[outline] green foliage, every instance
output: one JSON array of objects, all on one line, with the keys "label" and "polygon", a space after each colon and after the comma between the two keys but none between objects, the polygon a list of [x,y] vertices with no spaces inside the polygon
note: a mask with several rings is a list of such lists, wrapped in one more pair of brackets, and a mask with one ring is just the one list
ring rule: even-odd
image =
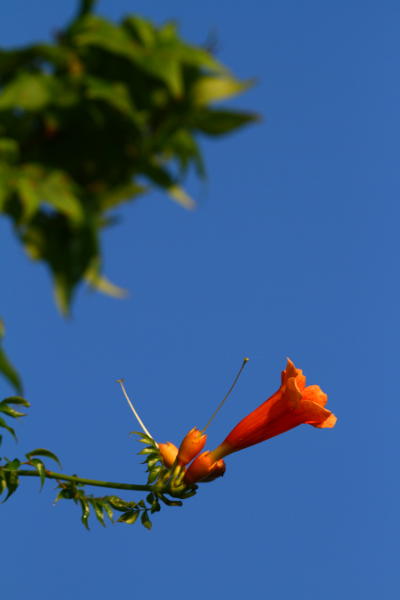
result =
[{"label": "green foliage", "polygon": [[153,186],[160,188],[184,207],[191,208],[194,202],[181,186],[185,175],[192,166],[200,176],[204,174],[203,158],[198,145],[198,134],[224,135],[256,119],[256,115],[214,107],[214,103],[233,96],[248,88],[249,82],[240,82],[205,49],[187,44],[179,36],[173,22],[159,27],[137,16],[128,16],[118,25],[90,13],[94,1],[81,1],[77,17],[57,37],[54,44],[40,44],[9,50],[0,50],[0,210],[11,219],[16,233],[31,258],[45,262],[52,273],[57,301],[61,310],[67,313],[76,287],[83,279],[103,291],[120,297],[124,292],[102,278],[102,259],[100,232],[110,221],[110,212],[124,202],[133,200]]},{"label": "green foliage", "polygon": [[[16,419],[26,415],[22,412],[13,407],[18,406],[28,407],[30,406],[29,402],[23,398],[18,396],[13,396],[7,398],[0,402],[0,415],[2,414],[6,417],[10,417]],[[16,435],[14,430],[1,415],[0,418],[0,428],[7,430],[14,438],[16,440]],[[0,434],[0,446],[2,442],[2,437]]]}]

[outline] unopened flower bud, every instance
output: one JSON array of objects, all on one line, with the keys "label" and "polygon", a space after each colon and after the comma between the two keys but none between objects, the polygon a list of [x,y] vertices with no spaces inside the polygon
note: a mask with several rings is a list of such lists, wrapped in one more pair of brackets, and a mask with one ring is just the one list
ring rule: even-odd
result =
[{"label": "unopened flower bud", "polygon": [[199,454],[204,447],[207,439],[207,435],[203,433],[197,428],[192,428],[186,435],[182,441],[179,450],[177,457],[177,464],[181,466],[187,465],[193,458]]},{"label": "unopened flower bud", "polygon": [[185,483],[192,484],[201,481],[211,481],[216,478],[223,475],[225,471],[225,465],[222,459],[216,461],[210,451],[206,451],[197,457],[189,467],[185,475]]},{"label": "unopened flower bud", "polygon": [[201,478],[201,483],[214,481],[216,478],[221,477],[225,474],[226,468],[226,467],[225,463],[223,459],[220,459],[214,463],[210,469],[209,474],[208,476],[202,479]]},{"label": "unopened flower bud", "polygon": [[162,443],[158,444],[159,451],[163,461],[164,465],[168,468],[172,467],[176,459],[178,452],[178,448],[174,444],[170,442],[165,442],[167,443]]}]

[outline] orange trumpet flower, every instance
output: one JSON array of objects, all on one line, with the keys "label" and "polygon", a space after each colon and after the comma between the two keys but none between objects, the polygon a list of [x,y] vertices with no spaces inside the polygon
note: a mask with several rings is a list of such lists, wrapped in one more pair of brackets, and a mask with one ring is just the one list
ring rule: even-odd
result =
[{"label": "orange trumpet flower", "polygon": [[189,467],[186,478],[191,483],[205,479],[216,469],[215,463],[224,457],[230,454],[266,440],[302,424],[309,424],[319,428],[331,428],[335,425],[337,418],[325,407],[327,400],[327,396],[318,385],[306,386],[306,379],[301,370],[296,368],[292,362],[288,359],[286,368],[282,373],[281,385],[277,392],[242,420],[216,449],[206,455],[199,456]]}]

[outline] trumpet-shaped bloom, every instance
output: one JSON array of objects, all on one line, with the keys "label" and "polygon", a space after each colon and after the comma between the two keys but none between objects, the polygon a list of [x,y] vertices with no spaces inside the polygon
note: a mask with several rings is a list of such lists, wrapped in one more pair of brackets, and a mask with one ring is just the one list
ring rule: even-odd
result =
[{"label": "trumpet-shaped bloom", "polygon": [[330,428],[334,426],[337,419],[325,406],[327,401],[327,396],[318,385],[306,386],[306,379],[301,370],[296,368],[288,358],[286,369],[282,372],[281,385],[277,392],[242,420],[229,434],[219,447],[210,453],[209,461],[216,461],[229,454],[261,442],[287,431],[301,424],[309,424],[319,428]]}]

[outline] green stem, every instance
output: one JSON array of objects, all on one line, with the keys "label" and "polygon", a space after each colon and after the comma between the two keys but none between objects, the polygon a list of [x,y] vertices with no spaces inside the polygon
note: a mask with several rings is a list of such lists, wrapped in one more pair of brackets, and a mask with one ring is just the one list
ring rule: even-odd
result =
[{"label": "green stem", "polygon": [[[110,482],[83,478],[76,476],[72,476],[58,473],[46,470],[45,473],[45,478],[72,482],[78,484],[84,484],[92,486],[126,490],[147,491],[152,491],[152,486],[150,485],[129,484],[125,483]],[[18,476],[39,477],[39,473],[36,471],[22,469],[17,471]]]}]

